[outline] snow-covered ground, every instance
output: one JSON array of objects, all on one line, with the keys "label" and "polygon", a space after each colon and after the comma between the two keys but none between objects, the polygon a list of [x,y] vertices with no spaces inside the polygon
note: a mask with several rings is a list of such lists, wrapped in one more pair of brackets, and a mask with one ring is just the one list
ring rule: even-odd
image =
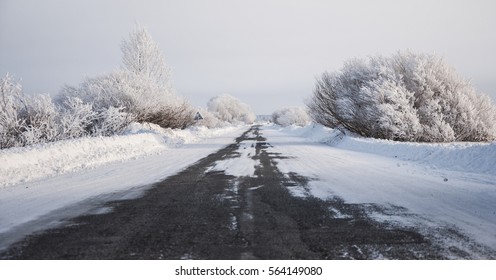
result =
[{"label": "snow-covered ground", "polygon": [[[312,179],[306,188],[292,187],[291,191],[298,196],[313,195],[324,199],[339,196],[347,203],[381,205],[384,211],[370,211],[370,215],[379,221],[424,229],[424,234],[441,238],[440,242],[458,244],[460,240],[447,238],[443,234],[454,229],[496,251],[496,143],[466,143],[432,144],[406,143],[364,138],[350,135],[345,136],[333,130],[319,126],[293,127],[284,128],[274,125],[263,125],[261,132],[271,145],[272,152],[280,153],[288,158],[278,159],[278,167],[282,173],[294,172]],[[85,138],[23,148],[0,150],[0,249],[29,233],[55,225],[58,220],[86,212],[104,212],[110,210],[101,208],[102,201],[134,197],[153,183],[177,172],[233,141],[246,130],[246,126],[210,130],[199,128],[180,131],[166,130],[152,126],[135,124],[122,136],[95,138]],[[255,141],[244,141],[237,150],[241,156],[218,161],[212,170],[222,170],[234,176],[253,176],[257,161],[253,159]],[[388,207],[395,210],[388,213]]]},{"label": "snow-covered ground", "polygon": [[98,207],[103,201],[111,199],[124,199],[135,195],[151,184],[177,172],[220,148],[233,142],[236,137],[246,130],[247,126],[230,127],[219,129],[193,128],[185,130],[169,130],[150,125],[131,125],[125,134],[120,136],[96,138],[83,138],[21,148],[8,149],[0,151],[0,250],[8,244],[33,231],[49,227],[52,222],[88,211],[107,211]]},{"label": "snow-covered ground", "polygon": [[[310,194],[324,199],[339,195],[347,203],[376,204],[386,208],[404,209],[391,215],[386,211],[370,213],[376,220],[427,229],[424,233],[433,235],[446,233],[453,229],[459,230],[470,238],[496,251],[496,143],[466,143],[432,144],[406,143],[349,136],[345,136],[335,131],[319,126],[295,127],[281,128],[277,126],[265,126],[262,133],[273,146],[273,151],[291,157],[287,159],[278,160],[278,168],[284,173],[294,172],[312,178],[307,189],[293,190],[294,195]],[[451,239],[443,237],[442,243],[454,243],[461,241],[456,238]]]}]

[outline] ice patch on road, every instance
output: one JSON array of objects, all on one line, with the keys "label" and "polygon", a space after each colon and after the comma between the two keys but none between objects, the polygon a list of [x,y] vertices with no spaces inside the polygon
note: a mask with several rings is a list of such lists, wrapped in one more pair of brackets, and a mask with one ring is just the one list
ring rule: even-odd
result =
[{"label": "ice patch on road", "polygon": [[253,158],[256,154],[256,141],[251,140],[241,142],[237,152],[239,155],[239,157],[230,158],[218,161],[215,162],[213,166],[205,172],[216,171],[223,171],[227,175],[239,177],[247,176],[250,177],[255,177],[255,172],[256,166],[260,165],[260,160],[254,160]]}]

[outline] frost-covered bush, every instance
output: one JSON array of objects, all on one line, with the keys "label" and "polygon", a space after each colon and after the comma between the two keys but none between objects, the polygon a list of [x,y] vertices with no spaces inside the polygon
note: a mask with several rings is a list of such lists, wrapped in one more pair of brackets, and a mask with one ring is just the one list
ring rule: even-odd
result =
[{"label": "frost-covered bush", "polygon": [[64,103],[69,98],[78,98],[85,104],[91,104],[94,111],[101,112],[110,108],[121,108],[121,111],[128,113],[132,121],[154,123],[164,127],[179,128],[185,127],[191,124],[193,119],[193,109],[186,101],[172,94],[167,93],[149,83],[143,78],[131,73],[122,71],[91,78],[87,78],[77,87],[73,87],[67,86],[62,89],[58,98],[60,102]]},{"label": "frost-covered bush", "polygon": [[20,109],[20,114],[24,121],[23,130],[21,136],[23,140],[23,145],[27,145],[39,143],[50,142],[58,140],[60,136],[58,122],[59,112],[49,95],[43,94],[36,94],[38,95],[25,96],[24,101],[24,108]]},{"label": "frost-covered bush", "polygon": [[248,104],[243,103],[235,97],[225,94],[227,95],[223,95],[211,98],[207,104],[208,111],[215,115],[219,120],[227,122],[232,124],[241,123],[252,123],[256,120],[256,115],[252,111]]},{"label": "frost-covered bush", "polygon": [[90,135],[93,130],[94,124],[98,118],[98,113],[94,111],[92,105],[88,103],[84,103],[79,97],[67,97],[60,105],[61,116],[60,119],[60,126],[61,134],[63,139],[83,137],[83,136]]},{"label": "frost-covered bush", "polygon": [[0,80],[0,148],[7,148],[57,140],[60,135],[58,124],[59,112],[49,95],[38,95],[28,96],[23,94],[22,87],[13,77],[8,74]]},{"label": "frost-covered bush", "polygon": [[110,136],[122,132],[124,128],[132,122],[132,118],[130,114],[124,111],[122,107],[117,108],[115,107],[110,107],[105,110],[103,110],[98,114],[94,124],[92,127],[91,132],[92,135],[105,136]]},{"label": "frost-covered bush", "polygon": [[0,92],[1,96],[0,105],[0,148],[7,148],[21,145],[21,135],[23,131],[23,127],[25,121],[19,113],[22,107],[24,107],[23,101],[24,97],[22,93],[22,88],[20,84],[15,81],[11,75],[8,74],[0,80]]},{"label": "frost-covered bush", "polygon": [[277,110],[272,114],[272,121],[277,124],[283,126],[287,126],[291,125],[302,126],[308,125],[310,122],[310,118],[307,113],[305,109],[300,107],[290,107]]},{"label": "frost-covered bush", "polygon": [[496,108],[491,102],[488,96],[478,94],[469,82],[459,76],[454,69],[446,64],[443,59],[435,55],[419,54],[408,51],[398,53],[390,57],[371,57],[367,60],[354,59],[347,62],[339,72],[325,73],[318,80],[311,100],[308,105],[310,114],[314,121],[330,127],[341,127],[368,137],[372,137],[405,141],[445,142],[450,141],[486,141],[496,139]]},{"label": "frost-covered bush", "polygon": [[0,81],[0,148],[20,147],[33,144],[49,142],[78,137],[100,135],[106,136],[118,133],[133,120],[132,115],[124,111],[122,107],[94,108],[92,104],[83,102],[79,97],[69,96],[54,102],[49,95],[41,94],[27,95],[23,94],[21,85],[13,80],[12,76],[8,75]]}]

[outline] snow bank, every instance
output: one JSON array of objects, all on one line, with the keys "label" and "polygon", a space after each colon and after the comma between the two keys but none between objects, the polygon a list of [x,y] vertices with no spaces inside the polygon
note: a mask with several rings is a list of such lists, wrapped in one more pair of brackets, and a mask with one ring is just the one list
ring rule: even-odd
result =
[{"label": "snow bank", "polygon": [[282,132],[305,138],[309,141],[314,142],[325,143],[341,149],[369,153],[421,163],[429,166],[432,168],[441,168],[446,170],[471,172],[475,173],[496,174],[496,142],[488,143],[463,142],[443,143],[423,143],[405,142],[368,138],[364,138],[353,134],[345,136],[338,131],[319,125],[310,125],[305,127],[289,126],[291,127],[281,128]]},{"label": "snow bank", "polygon": [[125,131],[123,135],[107,137],[87,137],[17,148],[6,149],[0,151],[0,187],[30,181],[85,169],[91,169],[114,162],[123,162],[156,154],[160,154],[170,148],[180,146],[186,143],[193,143],[201,139],[225,133],[235,128],[231,127],[219,129],[208,129],[204,127],[194,127],[184,130],[165,129],[153,124],[144,124],[132,123]]}]

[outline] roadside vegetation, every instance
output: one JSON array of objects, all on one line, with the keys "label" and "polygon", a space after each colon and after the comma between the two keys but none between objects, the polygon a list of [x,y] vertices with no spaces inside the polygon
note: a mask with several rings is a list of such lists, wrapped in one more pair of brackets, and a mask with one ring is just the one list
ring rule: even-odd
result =
[{"label": "roadside vegetation", "polygon": [[256,116],[249,105],[242,102],[238,99],[230,95],[225,94],[211,98],[207,103],[207,108],[199,108],[198,111],[201,115],[202,119],[197,121],[195,125],[204,126],[208,128],[220,128],[228,126],[244,124],[251,124],[256,120]]},{"label": "roadside vegetation", "polygon": [[217,96],[210,99],[207,104],[207,108],[210,113],[218,120],[229,124],[233,124],[252,123],[256,120],[256,116],[253,112],[249,105],[242,102],[238,99],[228,94]]},{"label": "roadside vegetation", "polygon": [[438,56],[404,51],[389,57],[379,56],[362,59],[348,60],[338,72],[324,72],[317,81],[311,100],[308,105],[311,117],[316,122],[332,128],[345,129],[363,136],[402,141],[425,142],[476,141],[491,141],[496,139],[496,108],[488,96],[478,93],[471,84],[460,76]]},{"label": "roadside vegetation", "polygon": [[[304,126],[313,121],[328,127],[355,133],[365,137],[416,142],[491,141],[496,140],[496,107],[488,96],[478,93],[471,84],[460,76],[438,56],[404,51],[388,57],[380,56],[348,60],[339,71],[323,73],[318,79],[312,96],[305,109],[297,107],[283,108],[274,112],[271,117],[273,122],[282,126]],[[172,129],[183,129],[193,125],[211,128],[253,123],[256,117],[251,108],[236,98],[227,94],[214,97],[209,100],[206,108],[195,108],[184,98],[176,94],[171,84],[171,72],[158,45],[144,28],[137,26],[121,44],[122,62],[120,69],[107,74],[86,78],[77,86],[65,85],[54,98],[46,94],[25,95],[20,84],[13,76],[8,74],[0,80],[0,149],[89,136],[109,136],[122,133],[131,123],[149,123]]]},{"label": "roadside vegetation", "polygon": [[[158,45],[143,27],[137,26],[121,44],[122,62],[120,69],[107,74],[86,78],[77,86],[65,85],[54,98],[47,94],[25,94],[20,83],[12,76],[8,74],[0,80],[0,149],[50,142],[87,136],[108,136],[121,133],[132,122],[156,124],[164,128],[183,129],[192,125],[204,125],[211,128],[223,126],[227,123],[253,122],[255,117],[250,108],[233,97],[227,96],[215,97],[210,101],[208,110],[195,108],[184,98],[176,94],[171,84],[171,72]],[[202,113],[204,120],[196,123],[194,118],[197,111]]]},{"label": "roadside vegetation", "polygon": [[292,125],[299,126],[305,126],[310,124],[311,120],[305,108],[299,107],[287,107],[275,111],[272,115],[272,122],[279,125],[284,126],[288,126]]}]

